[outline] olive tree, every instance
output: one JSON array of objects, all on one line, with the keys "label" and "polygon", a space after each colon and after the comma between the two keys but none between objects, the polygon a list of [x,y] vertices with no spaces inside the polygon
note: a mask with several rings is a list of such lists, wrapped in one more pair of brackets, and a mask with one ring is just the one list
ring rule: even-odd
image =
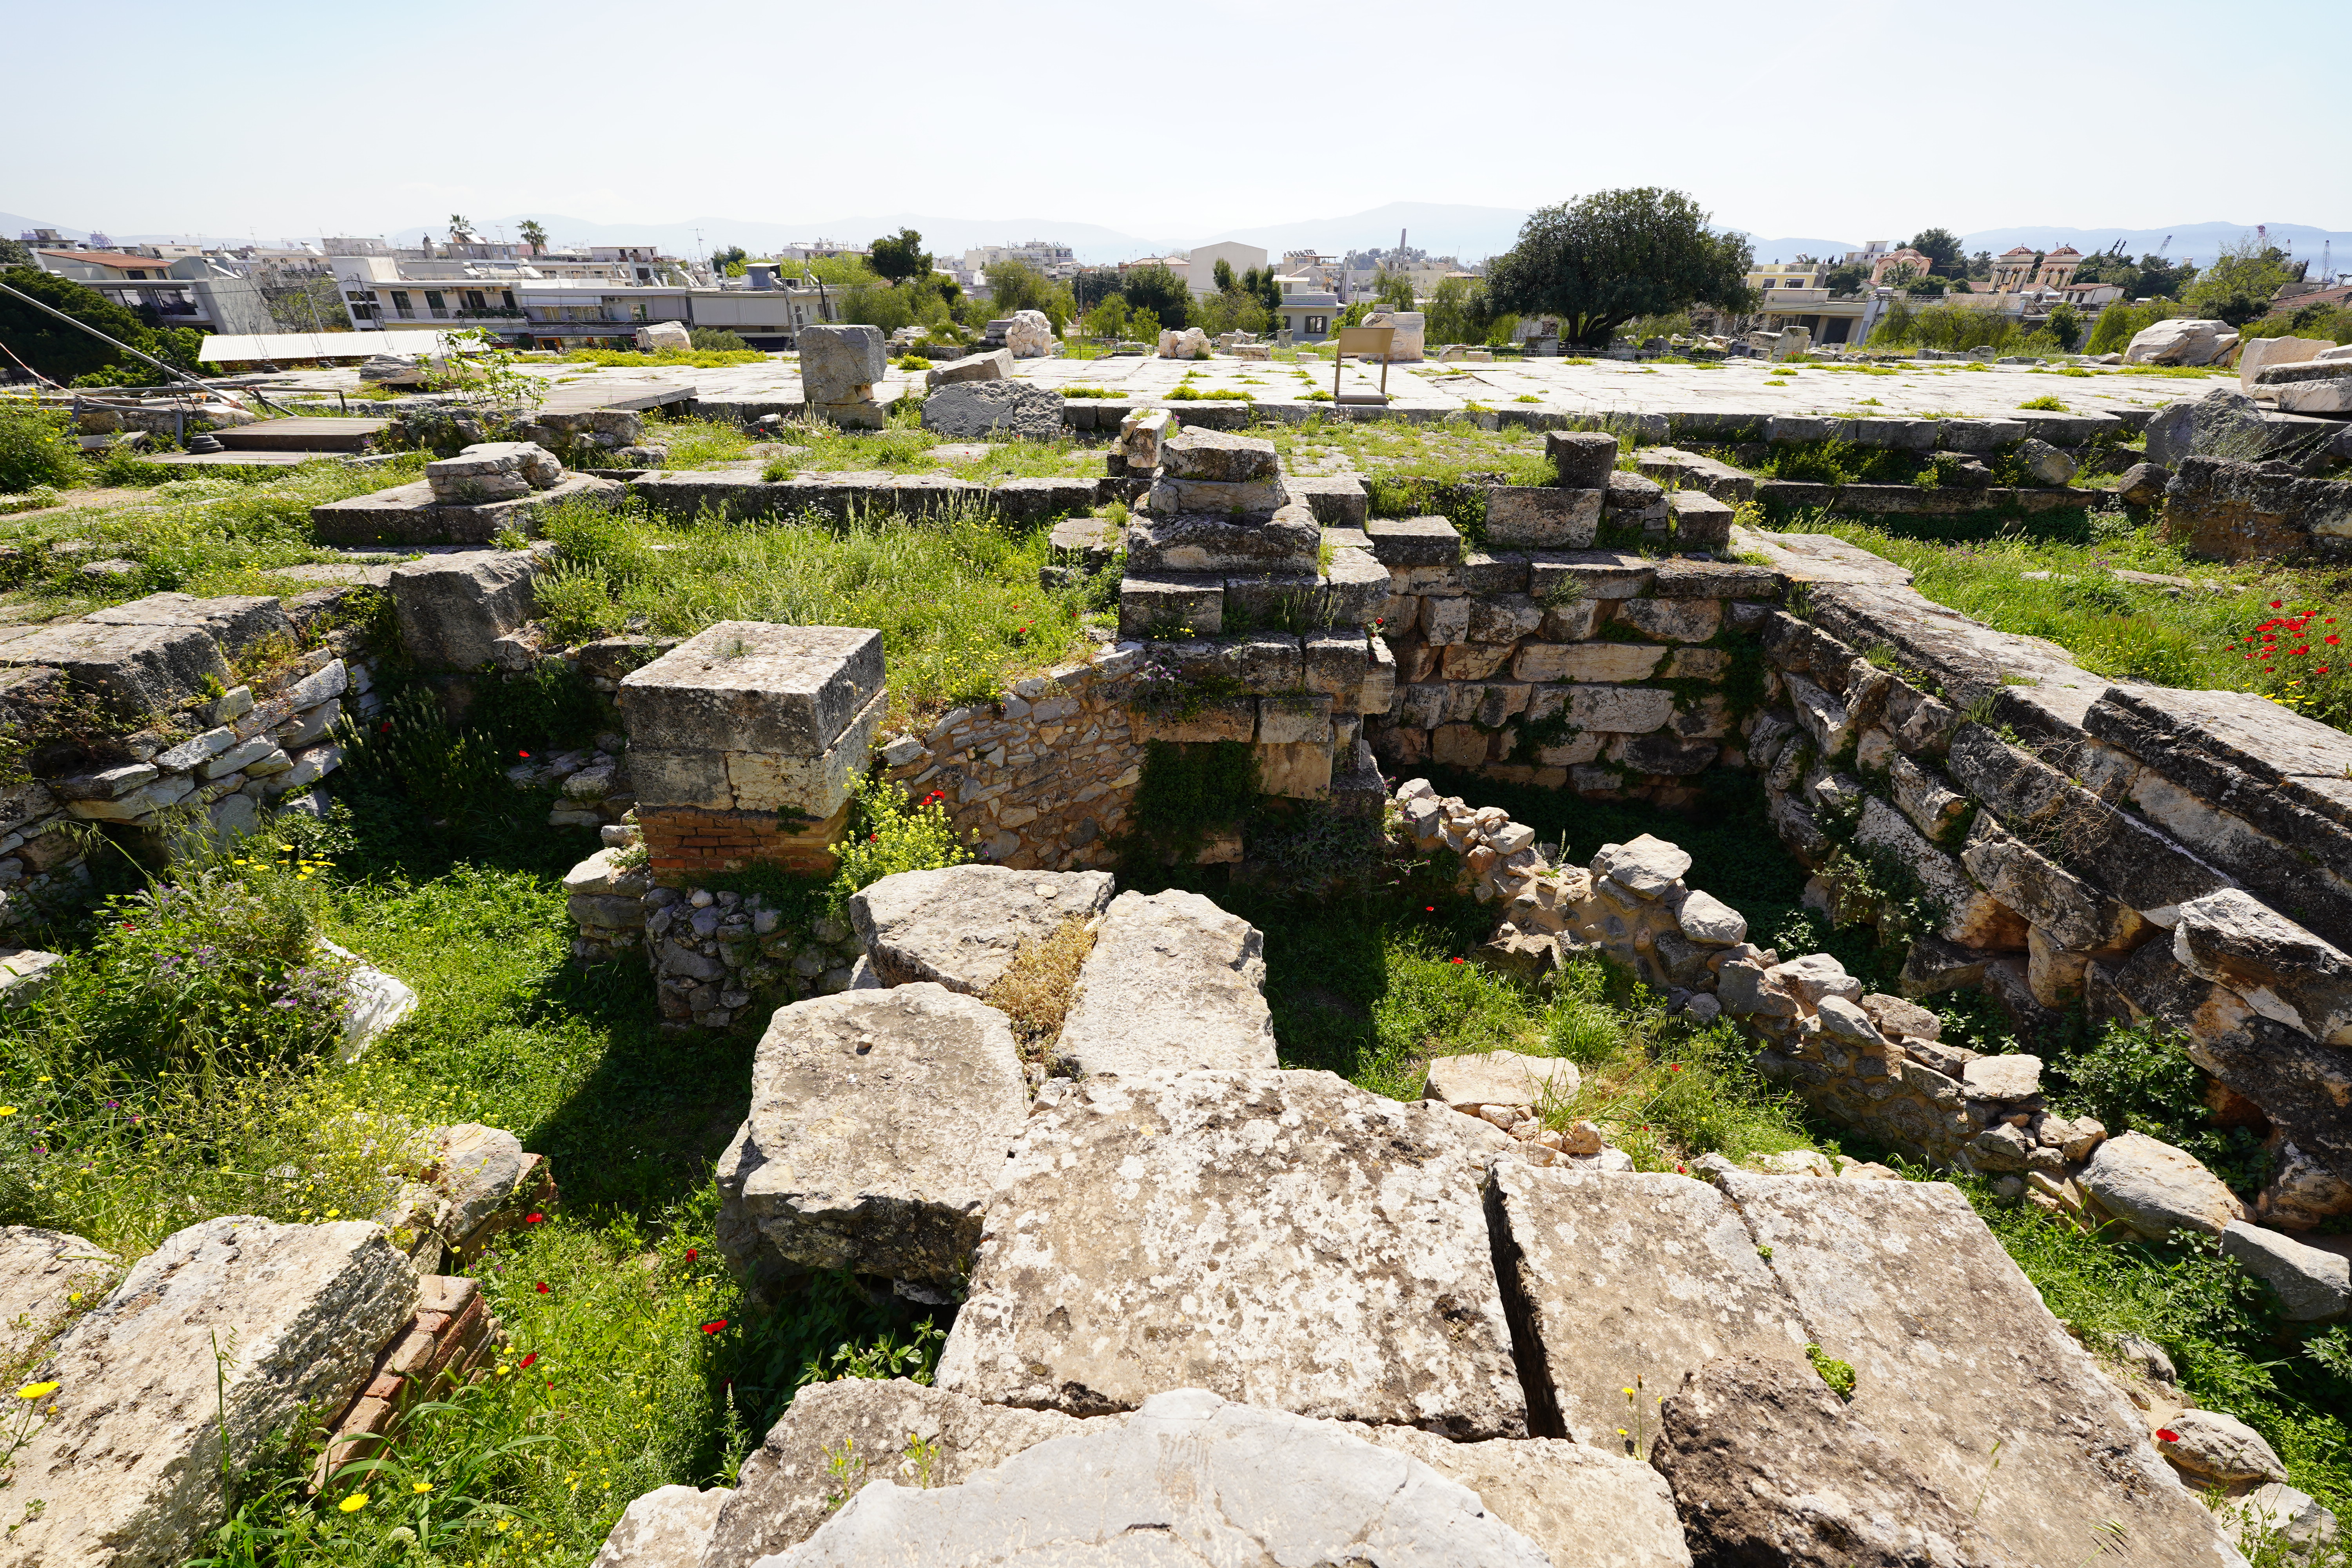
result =
[{"label": "olive tree", "polygon": [[1563,338],[1583,346],[1606,347],[1619,325],[1640,317],[1668,315],[1703,303],[1735,316],[1755,308],[1755,298],[1743,280],[1753,261],[1749,243],[1736,234],[1713,232],[1708,216],[1683,193],[1646,187],[1599,192],[1575,202],[1542,208],[1529,216],[1514,248],[1490,265],[1487,295],[1498,312],[1559,317]]}]

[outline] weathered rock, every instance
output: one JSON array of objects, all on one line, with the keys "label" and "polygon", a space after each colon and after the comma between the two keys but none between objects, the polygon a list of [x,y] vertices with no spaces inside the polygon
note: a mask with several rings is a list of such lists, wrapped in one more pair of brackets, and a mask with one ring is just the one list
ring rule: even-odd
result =
[{"label": "weathered rock", "polygon": [[235,679],[215,639],[202,626],[184,625],[121,625],[85,622],[39,627],[0,647],[0,667],[52,668],[125,717],[166,710],[218,685],[226,686]]},{"label": "weathered rock", "polygon": [[524,1176],[527,1157],[519,1138],[512,1132],[478,1123],[461,1123],[441,1130],[434,1161],[436,1172],[434,1184],[447,1202],[440,1226],[451,1245],[461,1245],[512,1199]]},{"label": "weathered rock", "polygon": [[[1304,585],[1311,595],[1321,531],[1304,512],[1304,508],[1285,508],[1267,519],[1210,514],[1136,513],[1123,533],[1131,570],[1213,573],[1267,573],[1307,574]],[[1389,579],[1385,571],[1379,573],[1383,601]]]},{"label": "weathered rock", "polygon": [[[1956,1188],[1941,1183],[1786,1180],[1733,1173],[1718,1176],[1790,1300],[1811,1342],[1856,1371],[1849,1413],[1887,1443],[1944,1498],[1983,1498],[1974,1521],[1993,1544],[2023,1563],[2083,1563],[2095,1557],[2112,1521],[2147,1563],[2226,1564],[2232,1561],[2211,1516],[2156,1456],[2138,1414],[2042,1302],[2037,1292]],[[1990,1448],[2003,1443],[1996,1468]]]},{"label": "weathered rock", "polygon": [[2333,1546],[2339,1535],[2336,1517],[2309,1495],[2283,1482],[2272,1482],[2252,1489],[2235,1504],[2238,1545],[2250,1554],[2264,1536],[2282,1544],[2290,1562],[2302,1560]]},{"label": "weathered rock", "polygon": [[1546,433],[1546,455],[1555,463],[1560,487],[1574,489],[1598,489],[1604,487],[1616,468],[1620,446],[1615,437],[1602,432],[1555,431]]},{"label": "weathered rock", "polygon": [[935,390],[942,385],[962,382],[1007,379],[1013,374],[1013,354],[1009,349],[999,349],[961,358],[933,366],[926,374],[927,387]]},{"label": "weathered rock", "polygon": [[928,982],[886,989],[850,991],[780,1008],[761,1040],[753,1068],[751,1114],[720,1163],[721,1244],[735,1267],[756,1279],[780,1260],[787,1269],[847,1269],[903,1279],[948,1283],[960,1279],[981,1234],[982,1206],[1024,1118],[1026,1089],[1009,1025],[997,1010]]},{"label": "weathered rock", "polygon": [[119,1259],[79,1236],[29,1226],[0,1226],[0,1362],[16,1367],[24,1364],[26,1352],[58,1328],[69,1315],[77,1295],[88,1299],[110,1287],[120,1269]]},{"label": "weathered rock", "polygon": [[770,752],[795,758],[815,757],[836,741],[884,690],[884,667],[879,632],[859,627],[794,626],[761,622],[722,621],[625,676],[617,700],[628,721],[632,748],[681,753]]},{"label": "weathered rock", "polygon": [[1733,946],[1745,941],[1748,929],[1745,916],[1703,890],[1690,889],[1675,911],[1681,931],[1692,941],[1708,946]]},{"label": "weathered rock", "polygon": [[812,325],[803,327],[796,335],[803,396],[811,405],[826,405],[871,401],[873,385],[884,380],[887,367],[887,347],[881,329],[866,325]]},{"label": "weathered rock", "polygon": [[2201,398],[2168,405],[2151,418],[2146,428],[2147,460],[2174,472],[2177,477],[2183,459],[2194,455],[2233,459],[2258,457],[2267,445],[2262,411],[2252,397],[2230,386],[2214,386]]},{"label": "weathered rock", "polygon": [[878,1479],[919,1488],[956,1487],[1041,1442],[1078,1430],[1079,1421],[1065,1414],[994,1405],[905,1380],[845,1379],[803,1385],[742,1467],[735,1491],[719,1514],[699,1568],[744,1568],[805,1540],[866,1483]]},{"label": "weathered rock", "polygon": [[1129,890],[1112,900],[1078,978],[1056,1051],[1081,1074],[1185,1071],[1196,1068],[1271,1068],[1276,1065],[1276,1039],[1262,991],[1265,971],[1263,933],[1199,894],[1171,890],[1150,896]]},{"label": "weathered rock", "polygon": [[2183,1151],[2140,1133],[2128,1131],[2102,1142],[2077,1180],[2108,1214],[2145,1237],[2161,1240],[2176,1229],[2190,1229],[2219,1237],[2231,1221],[2246,1219],[2245,1205],[2203,1165]]},{"label": "weathered rock", "polygon": [[1623,845],[1604,844],[1590,866],[1595,878],[1607,877],[1641,899],[1656,900],[1688,871],[1693,860],[1687,852],[1646,833]]},{"label": "weathered rock", "polygon": [[721,1509],[735,1493],[725,1487],[701,1490],[690,1486],[667,1485],[634,1499],[609,1533],[589,1568],[697,1568]]},{"label": "weathered rock", "polygon": [[850,921],[886,985],[928,981],[972,996],[982,995],[1010,967],[1022,943],[1047,940],[1068,920],[1093,921],[1109,906],[1115,883],[1109,872],[1038,872],[971,863],[945,868],[899,873],[880,879],[850,898]]},{"label": "weathered rock", "polygon": [[1426,1098],[1472,1114],[1481,1106],[1535,1107],[1549,1101],[1564,1106],[1579,1092],[1580,1076],[1574,1064],[1565,1058],[1531,1057],[1503,1048],[1486,1053],[1440,1057],[1429,1062]]},{"label": "weathered rock", "polygon": [[1048,1439],[956,1487],[925,1489],[870,1482],[808,1540],[773,1560],[773,1568],[866,1568],[882,1562],[988,1565],[1127,1563],[1159,1565],[1368,1562],[1391,1568],[1540,1568],[1550,1559],[1493,1515],[1473,1492],[1404,1454],[1376,1447],[1341,1428],[1276,1411],[1229,1403],[1208,1390],[1181,1388],[1157,1394],[1134,1413],[1085,1423],[1077,1431]]},{"label": "weathered rock", "polygon": [[2124,352],[2125,363],[2196,366],[2210,363],[2221,352],[2221,339],[2233,331],[2227,322],[2219,321],[2168,318],[2137,332]]},{"label": "weathered rock", "polygon": [[2283,1316],[2290,1321],[2325,1321],[2352,1310],[2352,1261],[2341,1254],[2305,1245],[2280,1233],[2233,1220],[2221,1232],[2221,1251],[2271,1285],[2280,1299]]},{"label": "weathered rock", "polygon": [[1005,321],[1004,337],[1006,351],[1017,358],[1045,357],[1054,353],[1056,342],[1050,319],[1043,311],[1028,309],[1014,311]]},{"label": "weathered rock", "polygon": [[2015,1568],[2017,1562],[1989,1541],[1950,1496],[1942,1493],[1847,1408],[1811,1368],[1794,1359],[1742,1355],[1718,1359],[1691,1372],[1658,1411],[1663,1430],[1654,1461],[1674,1493],[1696,1563],[1765,1563],[1801,1568]]},{"label": "weathered rock", "polygon": [[32,1568],[104,1563],[109,1568],[158,1568],[183,1561],[223,1515],[223,1473],[243,1467],[305,1406],[338,1410],[366,1381],[378,1352],[411,1318],[419,1296],[417,1276],[378,1226],[359,1221],[291,1226],[247,1215],[215,1218],[175,1233],[134,1266],[115,1291],[58,1336],[36,1377],[60,1385],[41,1405],[57,1410],[14,1457],[14,1495],[46,1506],[18,1525],[7,1542],[12,1561]]},{"label": "weathered rock", "polygon": [[1162,444],[1159,458],[1169,477],[1189,480],[1235,483],[1274,479],[1278,474],[1277,452],[1272,441],[1188,426]]},{"label": "weathered rock", "polygon": [[2116,490],[2126,501],[2135,506],[2152,507],[2160,504],[2165,498],[2165,489],[2172,475],[2163,465],[2153,462],[2141,462],[2127,468],[2118,479]]},{"label": "weathered rock", "polygon": [[2165,1429],[2172,1436],[2158,1436],[2158,1449],[2174,1466],[2202,1481],[2229,1485],[2252,1480],[2276,1482],[2287,1479],[2285,1468],[2272,1447],[2253,1429],[2226,1412],[2205,1409],[2184,1409],[2168,1420]]},{"label": "weathered rock", "polygon": [[2050,487],[2063,487],[2072,479],[2078,466],[2074,459],[2060,449],[2038,438],[2029,437],[2019,445],[2015,455],[2034,484]]},{"label": "weathered rock", "polygon": [[1687,1568],[1691,1562],[1671,1490],[1650,1466],[1581,1443],[1545,1438],[1456,1443],[1413,1427],[1347,1424],[1345,1429],[1376,1446],[1406,1454],[1475,1493],[1490,1513],[1542,1549],[1554,1565],[1575,1563],[1580,1568]]},{"label": "weathered rock", "polygon": [[1501,486],[1488,490],[1487,539],[1495,547],[1580,549],[1592,543],[1602,519],[1602,491],[1598,489]]},{"label": "weathered rock", "polygon": [[656,353],[666,351],[687,352],[692,350],[691,332],[684,323],[673,321],[649,323],[638,328],[635,334],[635,346],[642,351]]},{"label": "weathered rock", "polygon": [[539,563],[529,552],[478,551],[429,556],[394,567],[391,585],[403,647],[421,667],[441,670],[474,670],[495,659],[498,641],[520,628],[539,612],[534,585]]},{"label": "weathered rock", "polygon": [[1299,1414],[1423,1426],[1462,1439],[1527,1435],[1527,1414],[1489,1249],[1479,1191],[1483,1157],[1513,1147],[1499,1131],[1432,1103],[1403,1104],[1367,1093],[1328,1073],[1268,1070],[1047,1083],[992,1201],[969,1294],[940,1359],[938,1385],[984,1399],[1093,1414],[1132,1408],[1156,1390],[1194,1384]]},{"label": "weathered rock", "polygon": [[2327,1044],[2352,1044],[2352,956],[2268,908],[2240,889],[2224,889],[2180,905],[2173,940],[2174,957],[2189,972],[2236,993],[2260,1014]]},{"label": "weathered rock", "polygon": [[2026,1053],[1979,1056],[1965,1064],[1963,1082],[1970,1098],[2000,1101],[2024,1100],[2040,1092],[2041,1058]]},{"label": "weathered rock", "polygon": [[1800,1354],[1806,1337],[1786,1295],[1767,1268],[1733,1206],[1707,1183],[1675,1174],[1535,1169],[1506,1157],[1492,1166],[1496,1232],[1536,1363],[1522,1369],[1538,1390],[1534,1419],[1575,1440],[1622,1453],[1659,1394],[1701,1365],[1727,1354]]},{"label": "weathered rock", "polygon": [[1005,439],[1054,439],[1064,434],[1063,400],[1059,395],[1021,381],[996,380],[957,383],[936,389],[923,401],[922,427],[955,440]]}]

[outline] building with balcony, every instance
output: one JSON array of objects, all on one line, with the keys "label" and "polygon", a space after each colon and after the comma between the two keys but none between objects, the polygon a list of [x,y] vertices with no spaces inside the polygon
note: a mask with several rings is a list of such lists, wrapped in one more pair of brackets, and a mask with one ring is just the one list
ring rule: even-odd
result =
[{"label": "building with balcony", "polygon": [[1323,342],[1333,334],[1337,320],[1344,306],[1337,290],[1326,285],[1317,273],[1277,275],[1276,281],[1282,291],[1280,305],[1275,313],[1280,330],[1288,330],[1296,342]]},{"label": "building with balcony", "polygon": [[150,324],[217,333],[252,333],[272,331],[275,323],[258,281],[203,253],[167,256],[113,250],[37,247],[32,250],[35,264],[45,271],[72,279],[135,312]]}]

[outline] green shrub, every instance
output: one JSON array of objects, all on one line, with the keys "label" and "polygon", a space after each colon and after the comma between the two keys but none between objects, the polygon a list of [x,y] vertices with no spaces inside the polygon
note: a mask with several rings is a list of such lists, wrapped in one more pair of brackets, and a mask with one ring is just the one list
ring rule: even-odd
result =
[{"label": "green shrub", "polygon": [[756,352],[740,333],[725,329],[697,327],[689,330],[690,347],[695,351],[740,353]]},{"label": "green shrub", "polygon": [[0,493],[29,491],[41,487],[68,487],[79,478],[83,467],[73,435],[72,416],[65,408],[45,408],[30,397],[0,395]]},{"label": "green shrub", "polygon": [[2046,1066],[2055,1086],[2049,1098],[2052,1108],[2067,1116],[2095,1116],[2112,1134],[2132,1131],[2179,1148],[2201,1161],[2242,1197],[2252,1198],[2269,1180],[2271,1160],[2247,1128],[2214,1128],[2205,1097],[2206,1075],[2189,1058],[2181,1041],[2147,1022],[2126,1027],[2112,1023],[2095,1038],[2055,1055]]},{"label": "green shrub", "polygon": [[911,804],[898,786],[887,781],[861,781],[854,786],[855,807],[852,823],[838,849],[839,864],[832,889],[835,901],[842,904],[853,894],[884,877],[905,871],[939,868],[966,863],[976,858],[971,845],[948,815],[943,795],[935,791]]}]

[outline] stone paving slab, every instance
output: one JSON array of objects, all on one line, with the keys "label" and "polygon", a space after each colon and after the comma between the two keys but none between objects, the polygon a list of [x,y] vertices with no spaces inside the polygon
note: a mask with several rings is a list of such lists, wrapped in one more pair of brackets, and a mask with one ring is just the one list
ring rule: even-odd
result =
[{"label": "stone paving slab", "polygon": [[1438,1105],[1390,1101],[1323,1072],[1257,1070],[1048,1081],[989,1204],[967,1299],[941,1356],[937,1386],[990,1401],[1094,1415],[1134,1408],[1156,1392],[1191,1386],[1300,1415],[1422,1426],[1460,1439],[1527,1436],[1527,1411],[1492,1259],[1480,1193],[1482,1161],[1511,1146],[1498,1131]]}]

